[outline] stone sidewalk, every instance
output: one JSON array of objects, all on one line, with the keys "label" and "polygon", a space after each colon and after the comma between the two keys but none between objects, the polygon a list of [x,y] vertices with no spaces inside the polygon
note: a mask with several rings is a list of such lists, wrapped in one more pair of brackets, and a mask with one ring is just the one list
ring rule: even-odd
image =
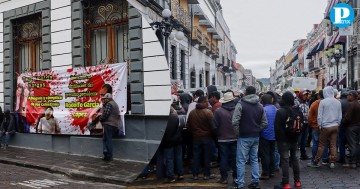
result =
[{"label": "stone sidewalk", "polygon": [[100,158],[84,156],[71,155],[59,153],[13,147],[9,147],[6,149],[0,149],[0,162],[2,163],[9,164],[42,170],[55,173],[63,174],[72,177],[70,178],[85,179],[101,182],[119,184],[127,184],[133,181],[142,171],[146,164],[128,161],[114,160],[110,162],[105,162]]}]

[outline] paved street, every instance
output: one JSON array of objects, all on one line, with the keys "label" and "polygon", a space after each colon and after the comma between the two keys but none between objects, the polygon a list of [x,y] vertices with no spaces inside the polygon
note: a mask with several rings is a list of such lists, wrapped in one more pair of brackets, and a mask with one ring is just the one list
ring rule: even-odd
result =
[{"label": "paved street", "polygon": [[30,189],[54,188],[69,189],[81,188],[92,189],[114,189],[125,188],[125,186],[103,183],[98,183],[85,180],[73,180],[66,176],[59,174],[54,174],[43,171],[12,165],[4,164],[0,164],[1,167],[0,172],[1,177],[0,178],[0,188],[3,189],[17,188]]},{"label": "paved street", "polygon": [[[360,166],[356,169],[348,169],[342,168],[341,164],[336,164],[336,169],[331,169],[325,165],[319,168],[309,168],[305,165],[311,160],[304,161],[300,160],[301,176],[301,180],[303,185],[302,189],[360,189],[360,178],[359,180]],[[133,189],[156,188],[200,188],[211,188],[215,189],[226,188],[231,188],[232,184],[225,185],[217,183],[220,178],[218,168],[213,168],[213,172],[216,176],[216,179],[205,181],[200,177],[198,181],[191,180],[191,174],[186,174],[184,181],[177,181],[171,184],[165,183],[165,180],[160,181],[156,179],[153,173],[149,178],[145,179],[139,179],[127,187]],[[267,181],[260,181],[261,189],[272,189],[274,185],[278,184],[281,180],[281,172],[277,172],[274,177]],[[246,185],[250,184],[250,167],[251,166],[247,165],[247,170]],[[292,176],[290,176],[292,182]],[[231,183],[231,180],[228,181]]]}]

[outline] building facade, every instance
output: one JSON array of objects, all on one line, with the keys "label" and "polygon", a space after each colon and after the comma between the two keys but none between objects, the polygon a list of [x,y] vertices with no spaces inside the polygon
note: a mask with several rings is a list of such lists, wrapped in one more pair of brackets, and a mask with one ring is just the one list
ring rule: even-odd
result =
[{"label": "building facade", "polygon": [[[209,85],[232,86],[230,70],[234,70],[234,64],[236,60],[236,46],[231,42],[230,31],[222,15],[222,8],[219,0],[155,0],[104,0],[100,1],[92,0],[29,0],[25,2],[20,0],[0,0],[0,79],[0,104],[3,109],[14,110],[14,100],[16,88],[16,74],[20,73],[51,70],[58,70],[112,63],[124,62],[128,63],[128,99],[127,112],[125,116],[126,137],[114,140],[114,158],[148,162],[156,151],[165,130],[171,102],[171,81],[178,81],[183,89],[204,88]],[[98,137],[86,136],[64,136],[18,133],[12,145],[64,153],[95,156],[101,156],[102,139]],[[169,48],[166,54],[163,49],[164,43],[162,36],[154,29],[154,23],[162,20],[161,13],[163,9],[170,9],[174,20],[180,25],[185,38],[181,40],[174,38],[169,38],[168,43]],[[244,75],[236,73],[244,69],[235,69],[236,75]]]}]

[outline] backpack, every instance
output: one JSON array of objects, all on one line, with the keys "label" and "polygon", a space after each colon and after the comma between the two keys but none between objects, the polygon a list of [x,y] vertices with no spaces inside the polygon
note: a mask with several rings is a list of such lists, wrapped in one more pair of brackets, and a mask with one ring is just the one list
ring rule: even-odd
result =
[{"label": "backpack", "polygon": [[298,107],[292,107],[286,111],[288,111],[288,117],[286,121],[285,128],[286,133],[291,136],[299,136],[301,133],[303,129],[303,115],[301,111],[300,111]]}]

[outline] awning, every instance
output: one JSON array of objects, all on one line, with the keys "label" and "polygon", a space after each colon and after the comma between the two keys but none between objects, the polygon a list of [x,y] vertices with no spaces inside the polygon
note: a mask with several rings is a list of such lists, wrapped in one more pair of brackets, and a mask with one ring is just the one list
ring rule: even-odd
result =
[{"label": "awning", "polygon": [[327,86],[330,86],[333,80],[332,78],[327,84]]},{"label": "awning", "polygon": [[[316,50],[318,45],[316,45],[307,55],[307,57],[311,57],[311,56],[315,54]],[[310,58],[306,58],[308,59]]]},{"label": "awning", "polygon": [[316,50],[316,52],[318,52],[324,50],[324,40],[326,39],[323,39],[319,44]]},{"label": "awning", "polygon": [[346,36],[342,36],[338,35],[335,40],[334,43],[337,44],[342,44],[346,43],[346,38],[347,40]]},{"label": "awning", "polygon": [[316,45],[315,46],[310,52],[310,53],[307,54],[307,59],[311,59],[311,56],[315,55],[316,53],[324,49],[324,39],[322,40]]},{"label": "awning", "polygon": [[333,86],[331,85],[336,85],[338,80],[339,79],[337,79],[333,80],[333,82],[329,85]]},{"label": "awning", "polygon": [[333,36],[330,40],[326,48],[327,49],[328,49],[334,46],[336,40],[339,36],[339,33],[335,34],[337,35],[333,35]]},{"label": "awning", "polygon": [[346,76],[344,77],[340,80],[339,85],[346,85]]},{"label": "awning", "polygon": [[292,58],[293,59],[289,62],[292,63],[298,59],[298,54],[297,54]]}]

